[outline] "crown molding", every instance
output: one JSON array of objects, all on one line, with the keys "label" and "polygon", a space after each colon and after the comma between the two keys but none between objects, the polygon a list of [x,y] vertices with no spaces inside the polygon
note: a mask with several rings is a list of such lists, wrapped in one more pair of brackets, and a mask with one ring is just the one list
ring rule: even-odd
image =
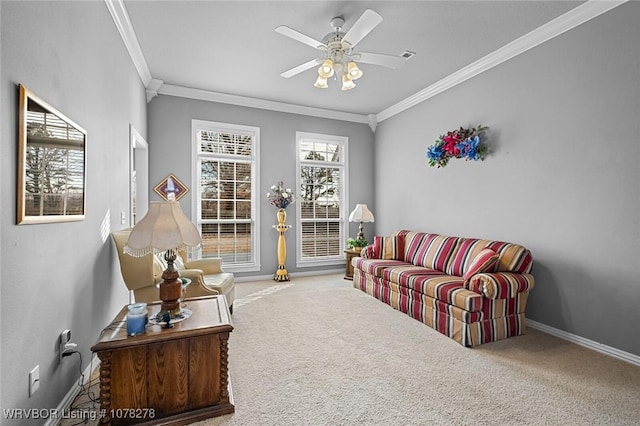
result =
[{"label": "crown molding", "polygon": [[139,44],[124,4],[123,0],[104,0],[107,6],[136,68],[146,90],[147,102],[159,94],[182,97],[296,114],[366,124],[375,132],[377,124],[437,95],[465,81],[572,29],[630,0],[589,0],[573,9],[526,34],[478,60],[458,70],[437,82],[376,114],[357,114],[285,103],[165,84],[161,80],[153,79]]},{"label": "crown molding", "polygon": [[524,35],[474,62],[464,67],[411,96],[376,114],[377,122],[381,122],[439,94],[469,79],[533,48],[566,32],[628,1],[629,0],[590,0]]},{"label": "crown molding", "polygon": [[148,85],[146,87],[146,93],[147,103],[151,101],[154,97],[158,95],[158,91],[162,86],[164,83],[164,81],[159,79],[152,78]]},{"label": "crown molding", "polygon": [[157,92],[159,94],[200,100],[221,103],[288,113],[297,114],[358,123],[369,124],[369,118],[365,115],[344,112],[303,106],[242,96],[228,94],[167,84],[162,84]]},{"label": "crown molding", "polygon": [[124,0],[105,0],[106,5],[126,47],[145,88],[149,85],[152,80],[152,76],[144,56],[123,1]]}]

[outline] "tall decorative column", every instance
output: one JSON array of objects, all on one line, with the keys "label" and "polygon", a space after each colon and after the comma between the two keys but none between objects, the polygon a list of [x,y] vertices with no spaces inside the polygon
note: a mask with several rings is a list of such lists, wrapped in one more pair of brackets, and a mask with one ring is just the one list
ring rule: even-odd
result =
[{"label": "tall decorative column", "polygon": [[280,208],[277,212],[277,216],[278,224],[273,226],[274,229],[279,232],[277,254],[278,252],[278,268],[274,276],[274,280],[280,282],[285,281],[289,281],[289,277],[286,268],[286,247],[285,232],[292,227],[285,224],[286,218],[286,212],[284,208]]},{"label": "tall decorative column", "polygon": [[279,181],[276,185],[271,186],[271,192],[267,192],[267,198],[270,203],[278,208],[277,215],[278,224],[272,227],[279,233],[278,242],[278,268],[274,276],[274,281],[289,281],[289,277],[286,268],[286,247],[285,232],[292,227],[285,224],[286,218],[286,213],[285,208],[296,200],[291,188],[285,188],[283,182]]}]

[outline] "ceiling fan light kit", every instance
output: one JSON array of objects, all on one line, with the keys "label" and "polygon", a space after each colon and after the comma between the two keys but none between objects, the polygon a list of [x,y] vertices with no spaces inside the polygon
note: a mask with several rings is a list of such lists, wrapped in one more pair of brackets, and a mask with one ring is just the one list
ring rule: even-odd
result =
[{"label": "ceiling fan light kit", "polygon": [[349,62],[348,67],[348,75],[351,80],[355,80],[361,77],[362,77],[363,73],[361,69],[358,67],[356,63],[352,61],[353,62]]},{"label": "ceiling fan light kit", "polygon": [[276,32],[320,50],[324,52],[324,56],[310,61],[282,73],[282,77],[289,78],[321,63],[318,69],[318,77],[313,86],[324,89],[328,87],[328,79],[335,75],[335,79],[341,78],[343,91],[349,90],[355,87],[354,81],[362,77],[363,73],[356,61],[395,69],[401,67],[411,56],[403,55],[399,56],[353,51],[355,46],[382,21],[382,17],[372,9],[367,9],[346,33],[341,31],[345,21],[342,17],[334,17],[330,23],[334,31],[328,34],[320,42],[287,26],[280,26],[275,29]]},{"label": "ceiling fan light kit", "polygon": [[331,77],[334,75],[334,71],[333,62],[331,59],[326,59],[322,64],[318,70],[318,74],[322,77],[326,79]]},{"label": "ceiling fan light kit", "polygon": [[314,85],[317,88],[328,88],[327,78],[323,77],[320,75],[319,75]]}]

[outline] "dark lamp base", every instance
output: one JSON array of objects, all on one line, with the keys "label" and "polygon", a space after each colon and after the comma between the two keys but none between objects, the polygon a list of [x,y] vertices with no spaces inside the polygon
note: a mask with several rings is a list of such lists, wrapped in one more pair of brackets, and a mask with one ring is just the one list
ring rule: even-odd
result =
[{"label": "dark lamp base", "polygon": [[170,312],[172,318],[180,314],[181,312],[180,303],[180,299],[182,295],[182,286],[181,281],[177,279],[173,281],[163,281],[160,285],[160,298],[162,302],[161,310]]},{"label": "dark lamp base", "polygon": [[179,277],[179,273],[173,266],[172,258],[168,263],[167,269],[163,272],[162,277],[164,281],[159,284],[159,297],[162,302],[161,309],[163,311],[168,311],[173,319],[174,318],[181,314],[180,300],[182,297],[182,283]]}]

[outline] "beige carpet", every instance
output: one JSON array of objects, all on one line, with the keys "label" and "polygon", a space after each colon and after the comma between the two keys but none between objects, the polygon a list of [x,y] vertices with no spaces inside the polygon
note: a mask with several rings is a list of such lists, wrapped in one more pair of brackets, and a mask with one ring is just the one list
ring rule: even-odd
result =
[{"label": "beige carpet", "polygon": [[195,425],[472,425],[640,425],[640,368],[531,329],[527,335],[468,349],[356,289],[339,275],[295,278],[285,286],[271,281],[238,284],[251,292],[241,298],[234,313],[234,330],[230,339],[230,371],[236,410],[234,414],[200,422]]},{"label": "beige carpet", "polygon": [[531,329],[527,335],[468,349],[358,290],[339,275],[297,278],[287,283],[266,281],[237,284],[238,293],[233,318],[235,328],[230,337],[230,373],[236,413],[193,424],[198,426],[225,425],[634,425],[640,424],[640,368]]}]

